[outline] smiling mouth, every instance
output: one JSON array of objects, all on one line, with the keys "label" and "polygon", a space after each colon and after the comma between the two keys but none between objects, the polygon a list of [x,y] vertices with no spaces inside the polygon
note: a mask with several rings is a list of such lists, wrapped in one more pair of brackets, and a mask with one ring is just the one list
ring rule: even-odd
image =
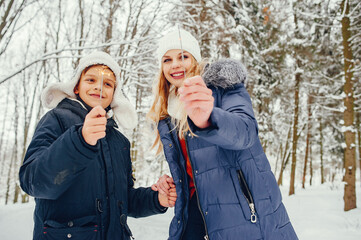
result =
[{"label": "smiling mouth", "polygon": [[[100,94],[90,94],[91,97],[100,98]],[[102,98],[104,98],[103,96]]]},{"label": "smiling mouth", "polygon": [[173,78],[183,78],[184,76],[184,72],[178,72],[170,74]]}]

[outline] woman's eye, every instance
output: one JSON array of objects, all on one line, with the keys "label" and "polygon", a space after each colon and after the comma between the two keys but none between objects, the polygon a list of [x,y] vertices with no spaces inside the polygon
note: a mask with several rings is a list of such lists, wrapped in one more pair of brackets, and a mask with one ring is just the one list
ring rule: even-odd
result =
[{"label": "woman's eye", "polygon": [[88,82],[94,82],[94,79],[90,78],[85,80]]},{"label": "woman's eye", "polygon": [[164,59],[163,62],[165,63],[170,61],[170,59]]},{"label": "woman's eye", "polygon": [[189,57],[187,55],[183,55],[183,59],[181,54],[179,57],[180,60],[187,59]]}]

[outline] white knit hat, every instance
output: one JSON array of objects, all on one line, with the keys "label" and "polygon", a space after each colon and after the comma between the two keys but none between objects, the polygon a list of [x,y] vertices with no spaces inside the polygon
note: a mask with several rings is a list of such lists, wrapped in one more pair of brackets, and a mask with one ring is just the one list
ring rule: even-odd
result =
[{"label": "white knit hat", "polygon": [[113,72],[116,78],[116,86],[112,101],[110,105],[114,114],[116,120],[120,127],[126,129],[132,129],[136,127],[137,121],[137,115],[134,107],[125,96],[123,92],[122,92],[120,76],[120,67],[116,61],[108,54],[104,52],[96,51],[80,59],[78,67],[76,68],[73,76],[70,81],[63,83],[54,83],[45,88],[42,94],[41,99],[44,106],[48,108],[54,108],[65,98],[71,98],[75,100],[76,96],[74,92],[74,88],[78,82],[80,78],[82,71],[86,68],[90,66],[100,64],[108,66]]},{"label": "white knit hat", "polygon": [[161,63],[162,58],[165,53],[169,50],[174,49],[182,49],[185,51],[189,52],[194,57],[197,62],[200,62],[202,59],[198,42],[189,32],[182,29],[174,28],[174,29],[166,34],[159,40],[157,52],[157,57],[159,62]]}]

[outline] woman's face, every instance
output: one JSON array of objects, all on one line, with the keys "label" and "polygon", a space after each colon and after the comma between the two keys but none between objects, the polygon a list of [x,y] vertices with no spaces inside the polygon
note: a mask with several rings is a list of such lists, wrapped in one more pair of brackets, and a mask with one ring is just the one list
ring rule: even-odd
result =
[{"label": "woman's face", "polygon": [[192,66],[192,55],[188,52],[183,50],[184,60],[182,60],[182,50],[180,49],[173,49],[168,51],[167,51],[164,55],[162,59],[162,68],[165,78],[173,85],[178,88],[181,87],[184,80]]},{"label": "woman's face", "polygon": [[[112,101],[115,88],[116,79],[113,72],[107,67],[102,65],[97,65],[92,67],[91,67],[83,74],[82,74],[78,84],[75,88],[74,91],[75,94],[79,94],[79,97],[87,104],[92,107],[100,105],[104,108],[108,107]],[[100,86],[103,82],[103,87]],[[102,95],[101,99],[100,97],[101,93]]]}]

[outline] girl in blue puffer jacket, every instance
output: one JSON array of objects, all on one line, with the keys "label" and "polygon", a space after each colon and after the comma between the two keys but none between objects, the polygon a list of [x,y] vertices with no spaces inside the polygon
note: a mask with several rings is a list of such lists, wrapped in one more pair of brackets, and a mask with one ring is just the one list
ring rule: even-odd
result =
[{"label": "girl in blue puffer jacket", "polygon": [[157,125],[157,135],[155,146],[163,147],[164,154],[169,166],[172,177],[164,176],[152,189],[167,193],[169,187],[168,183],[174,181],[176,186],[177,200],[175,206],[175,215],[170,225],[169,240],[199,240],[203,239],[218,240],[294,240],[298,239],[282,202],[280,191],[258,137],[258,127],[254,115],[250,98],[245,88],[246,70],[239,62],[227,59],[202,67],[200,49],[197,41],[189,32],[178,29],[167,34],[159,41],[158,56],[161,68],[154,90],[155,99],[148,115]]},{"label": "girl in blue puffer jacket", "polygon": [[159,194],[149,188],[134,188],[130,155],[130,144],[128,140],[123,134],[125,129],[133,129],[136,124],[136,113],[134,108],[122,93],[120,81],[120,67],[109,55],[103,52],[95,52],[82,58],[71,81],[53,84],[46,88],[42,95],[42,101],[45,106],[52,109],[39,122],[20,170],[20,181],[22,189],[31,196],[35,197],[36,205],[34,213],[34,240],[58,240],[62,239],[93,240],[100,240],[129,239],[132,235],[127,223],[127,216],[138,217],[143,217],[166,212],[166,207],[174,205],[175,199],[175,191],[168,195]]}]

